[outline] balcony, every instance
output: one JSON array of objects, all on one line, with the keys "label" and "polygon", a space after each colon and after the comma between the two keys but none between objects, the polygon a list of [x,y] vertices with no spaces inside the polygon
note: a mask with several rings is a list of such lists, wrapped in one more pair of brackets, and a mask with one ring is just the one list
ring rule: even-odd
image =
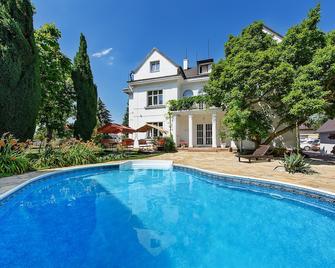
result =
[{"label": "balcony", "polygon": [[169,103],[169,110],[172,111],[194,110],[204,110],[208,108],[207,101],[207,96],[203,95],[199,95],[201,96],[196,96],[184,98],[176,100],[170,100]]}]

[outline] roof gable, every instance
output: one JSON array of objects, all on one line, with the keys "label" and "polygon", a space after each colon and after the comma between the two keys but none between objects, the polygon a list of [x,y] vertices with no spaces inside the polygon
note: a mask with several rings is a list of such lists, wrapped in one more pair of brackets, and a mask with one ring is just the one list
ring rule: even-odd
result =
[{"label": "roof gable", "polygon": [[[165,76],[176,75],[178,74],[178,69],[181,67],[178,65],[164,54],[157,49],[158,48],[153,48],[138,67],[132,72],[134,76],[134,80],[148,79],[152,78],[156,78]],[[160,63],[160,68],[159,72],[150,72],[150,62],[154,62],[152,61],[159,61]]]},{"label": "roof gable", "polygon": [[137,68],[132,71],[134,73],[135,73],[141,68],[154,52],[156,52],[163,56],[166,59],[172,64],[176,67],[179,68],[180,66],[178,65],[163,53],[158,49],[154,47],[146,56],[145,58]]},{"label": "roof gable", "polygon": [[317,131],[318,133],[322,133],[333,132],[335,131],[335,119],[332,120],[330,119],[320,127]]}]

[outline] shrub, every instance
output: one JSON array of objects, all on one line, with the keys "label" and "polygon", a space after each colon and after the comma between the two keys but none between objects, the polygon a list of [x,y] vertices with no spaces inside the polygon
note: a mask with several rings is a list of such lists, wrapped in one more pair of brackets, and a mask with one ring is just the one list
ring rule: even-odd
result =
[{"label": "shrub", "polygon": [[49,144],[47,144],[41,152],[38,158],[34,164],[35,168],[45,168],[60,167],[65,166],[65,162],[60,148],[56,148]]},{"label": "shrub", "polygon": [[15,139],[9,134],[4,134],[0,140],[0,176],[7,176],[17,174],[21,174],[32,169],[28,158],[24,150],[25,144],[21,143],[17,143]]},{"label": "shrub", "polygon": [[200,95],[198,96],[194,96],[186,98],[184,98],[176,100],[170,100],[168,105],[170,111],[191,110],[192,110],[195,103],[196,104],[202,104],[207,103],[207,99],[208,99],[206,95]]},{"label": "shrub", "polygon": [[287,149],[284,147],[276,147],[272,149],[272,155],[275,157],[284,157],[286,152],[287,152]]},{"label": "shrub", "polygon": [[303,156],[300,154],[293,153],[290,155],[284,155],[284,159],[281,164],[283,165],[286,171],[293,174],[294,173],[301,173],[308,174],[312,172],[311,168],[309,163],[306,162],[304,156]]},{"label": "shrub", "polygon": [[61,150],[65,163],[65,165],[81,165],[85,164],[96,163],[98,160],[98,155],[102,152],[101,148],[96,145],[92,142],[80,142],[72,145],[67,145],[63,146]]},{"label": "shrub", "polygon": [[89,164],[98,162],[99,155],[102,153],[102,149],[98,146],[91,142],[83,142],[75,140],[70,140],[56,148],[48,144],[44,149],[39,158],[35,163],[35,166],[39,168],[64,167],[68,166]]},{"label": "shrub", "polygon": [[176,152],[176,146],[174,141],[172,137],[170,136],[171,137],[167,137],[165,138],[164,147],[164,151],[167,152]]}]

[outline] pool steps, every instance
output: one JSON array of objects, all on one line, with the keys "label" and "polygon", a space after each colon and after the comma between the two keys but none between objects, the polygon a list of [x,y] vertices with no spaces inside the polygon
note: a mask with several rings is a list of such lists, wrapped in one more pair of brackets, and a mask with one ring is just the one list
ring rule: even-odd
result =
[{"label": "pool steps", "polygon": [[132,161],[127,161],[123,163],[120,164],[119,169],[122,170],[127,170],[146,169],[153,169],[168,170],[173,168],[173,161],[165,160],[130,160]]}]

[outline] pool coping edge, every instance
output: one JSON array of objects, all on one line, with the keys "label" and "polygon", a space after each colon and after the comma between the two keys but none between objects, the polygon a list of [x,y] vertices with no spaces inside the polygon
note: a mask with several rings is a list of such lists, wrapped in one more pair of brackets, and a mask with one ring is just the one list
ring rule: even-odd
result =
[{"label": "pool coping edge", "polygon": [[[204,173],[208,175],[214,179],[220,179],[228,181],[233,181],[237,183],[252,184],[261,187],[272,188],[268,186],[278,186],[274,189],[285,191],[292,192],[296,194],[303,195],[315,199],[317,199],[335,204],[335,193],[310,187],[287,182],[276,181],[272,180],[248,176],[244,176],[214,171],[209,170],[187,165],[173,163],[171,168],[176,167]],[[45,178],[49,176],[71,171],[73,170],[88,169],[92,169],[100,167],[109,166],[119,166],[128,162],[137,160],[128,160],[126,161],[121,161],[117,163],[110,163],[87,165],[71,167],[52,169],[48,172],[32,178],[24,182],[1,194],[0,195],[0,202],[17,191],[30,184],[34,182]],[[144,161],[156,161],[154,160],[141,160]]]}]

